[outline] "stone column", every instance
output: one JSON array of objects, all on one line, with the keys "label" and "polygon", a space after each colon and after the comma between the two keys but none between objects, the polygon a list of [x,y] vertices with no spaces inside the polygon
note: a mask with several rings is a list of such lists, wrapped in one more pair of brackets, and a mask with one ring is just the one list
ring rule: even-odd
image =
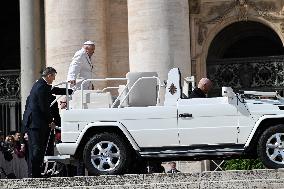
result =
[{"label": "stone column", "polygon": [[[127,0],[110,0],[107,9],[108,16],[107,33],[107,39],[108,59],[107,63],[108,65],[108,77],[125,77],[126,73],[129,72],[129,59],[128,52],[129,54],[128,37],[128,17],[127,4]],[[109,86],[117,86],[126,82],[110,81],[112,82],[108,82]],[[116,89],[112,92],[117,91]],[[118,94],[113,94],[116,95]]]},{"label": "stone column", "polygon": [[179,67],[183,77],[187,76],[191,73],[190,58],[190,45],[189,22],[189,11],[188,0],[178,0],[180,1],[172,0],[145,0],[141,1],[133,0],[128,0],[128,18],[129,40],[129,53],[130,71],[157,71],[162,80],[167,79],[168,70],[174,67]]},{"label": "stone column", "polygon": [[9,115],[10,119],[10,131],[15,131],[16,129],[16,113],[15,102],[11,102],[9,105],[9,109],[10,117]]},{"label": "stone column", "polygon": [[44,33],[42,29],[44,25],[43,20],[43,1],[35,0],[20,0],[20,32],[21,54],[21,91],[22,113],[23,113],[27,96],[28,96],[32,86],[36,80],[40,77],[40,71],[44,65],[45,60],[44,55]]},{"label": "stone column", "polygon": [[68,69],[75,52],[80,49],[85,41],[92,40],[96,42],[96,51],[92,58],[95,69],[94,73],[96,78],[103,78],[107,76],[107,68],[106,59],[107,55],[106,44],[106,26],[105,22],[106,16],[105,17],[106,1],[104,0],[51,0],[45,0],[46,14],[46,64],[55,68],[58,72],[55,83],[66,81]]}]

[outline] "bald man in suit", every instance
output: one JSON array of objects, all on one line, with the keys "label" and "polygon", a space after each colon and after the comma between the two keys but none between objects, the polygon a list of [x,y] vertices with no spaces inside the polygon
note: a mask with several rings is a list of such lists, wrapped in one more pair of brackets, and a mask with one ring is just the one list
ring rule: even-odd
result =
[{"label": "bald man in suit", "polygon": [[206,98],[206,95],[212,87],[212,82],[207,78],[203,78],[199,81],[198,86],[198,87],[193,90],[191,94],[190,94],[188,98]]}]

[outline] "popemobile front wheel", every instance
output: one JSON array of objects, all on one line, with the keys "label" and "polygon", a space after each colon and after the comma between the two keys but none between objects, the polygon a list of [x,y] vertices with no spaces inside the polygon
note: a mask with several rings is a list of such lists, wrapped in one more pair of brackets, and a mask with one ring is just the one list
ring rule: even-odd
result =
[{"label": "popemobile front wheel", "polygon": [[91,138],[85,147],[83,155],[84,162],[88,171],[94,175],[103,175],[122,174],[126,172],[130,165],[131,161],[131,154],[128,146],[124,139],[120,136],[116,134],[112,133],[100,133]]},{"label": "popemobile front wheel", "polygon": [[280,124],[275,126],[271,127],[264,131],[259,140],[258,149],[258,155],[261,160],[266,167],[272,169],[284,168],[284,125]]}]

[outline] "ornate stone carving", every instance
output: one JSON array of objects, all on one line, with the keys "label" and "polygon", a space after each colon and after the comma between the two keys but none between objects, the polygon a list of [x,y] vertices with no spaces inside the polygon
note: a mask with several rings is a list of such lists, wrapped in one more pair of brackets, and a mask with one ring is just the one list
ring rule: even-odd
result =
[{"label": "ornate stone carving", "polygon": [[198,32],[197,41],[199,45],[203,45],[202,44],[207,34],[208,29],[207,28],[205,23],[200,20],[202,19],[198,19],[196,20],[196,24],[198,27]]},{"label": "ornate stone carving", "polygon": [[275,22],[282,22],[284,19],[284,14],[283,16],[282,11],[277,12],[277,8],[273,2],[265,2],[261,1],[256,3],[257,2],[249,1],[248,3],[249,7],[253,9],[257,14],[267,20]]},{"label": "ornate stone carving", "polygon": [[271,12],[276,12],[277,10],[277,8],[274,2],[260,1],[253,1],[249,0],[247,4],[256,10],[260,11]]},{"label": "ornate stone carving", "polygon": [[[198,44],[201,46],[206,36],[208,31],[207,26],[208,24],[212,24],[222,22],[229,13],[233,10],[235,6],[235,2],[230,2],[232,3],[227,3],[217,6],[212,7],[209,11],[208,16],[205,18],[197,19],[196,22],[197,27],[198,25],[198,30],[197,35],[198,33],[197,40]],[[212,17],[211,15],[218,15]]]},{"label": "ornate stone carving", "polygon": [[281,32],[284,33],[284,23],[283,21],[280,25]]},{"label": "ornate stone carving", "polygon": [[248,18],[248,13],[249,7],[247,3],[247,0],[237,0],[237,4],[236,7],[238,16],[238,20],[241,21],[246,21]]},{"label": "ornate stone carving", "polygon": [[[208,13],[207,17],[204,19],[203,20],[204,23],[208,23],[210,24],[215,23],[222,22],[229,13],[233,10],[236,5],[235,2],[229,2],[231,3],[226,3],[212,7]],[[218,15],[216,16],[211,16],[213,15]]]},{"label": "ornate stone carving", "polygon": [[188,0],[189,2],[190,15],[191,14],[199,14],[200,12],[200,0]]},{"label": "ornate stone carving", "polygon": [[262,17],[267,20],[274,22],[280,22],[281,31],[284,33],[284,15],[282,10],[277,10],[277,7],[274,2],[261,1],[243,0],[235,0],[228,3],[224,3],[217,5],[211,7],[208,13],[208,15],[204,16],[196,21],[196,24],[198,28],[197,37],[197,41],[200,46],[203,42],[207,35],[208,29],[208,25],[213,24],[217,24],[221,22],[225,19],[235,10],[235,13],[239,21],[243,21],[247,20],[250,12],[249,10],[253,10],[257,15]]}]

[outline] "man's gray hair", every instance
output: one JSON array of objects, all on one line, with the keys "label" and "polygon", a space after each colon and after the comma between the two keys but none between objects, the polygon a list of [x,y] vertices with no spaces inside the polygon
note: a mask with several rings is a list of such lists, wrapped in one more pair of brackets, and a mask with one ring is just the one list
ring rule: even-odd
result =
[{"label": "man's gray hair", "polygon": [[42,75],[41,73],[42,77],[47,77],[47,75],[52,74],[57,74],[57,71],[52,67],[47,67],[42,71]]}]

